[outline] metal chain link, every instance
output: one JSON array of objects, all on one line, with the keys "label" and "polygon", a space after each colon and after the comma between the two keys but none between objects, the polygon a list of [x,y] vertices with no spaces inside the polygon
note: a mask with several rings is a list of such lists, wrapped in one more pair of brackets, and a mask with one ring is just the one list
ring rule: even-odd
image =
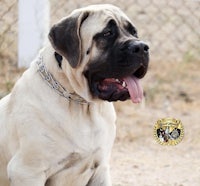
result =
[{"label": "metal chain link", "polygon": [[36,62],[38,66],[38,72],[39,72],[41,76],[45,81],[48,85],[50,87],[55,91],[61,96],[66,98],[67,100],[77,102],[75,103],[84,104],[88,104],[88,102],[78,95],[74,93],[70,93],[66,91],[64,87],[57,81],[54,78],[50,72],[48,72],[48,71],[44,63],[43,64],[43,60],[42,56],[39,56],[38,60]]}]

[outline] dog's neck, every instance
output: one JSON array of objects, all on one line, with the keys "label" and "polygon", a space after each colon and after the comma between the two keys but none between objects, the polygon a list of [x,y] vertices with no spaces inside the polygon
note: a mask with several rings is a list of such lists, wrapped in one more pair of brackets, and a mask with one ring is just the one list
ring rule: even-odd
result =
[{"label": "dog's neck", "polygon": [[[74,102],[78,104],[90,104],[80,96],[73,91],[69,90],[63,85],[62,86],[62,82],[59,82],[54,75],[48,69],[47,65],[44,62],[43,57],[40,53],[40,55],[36,61],[37,66],[38,68],[38,72],[44,81],[45,81],[47,85],[53,89],[56,93],[65,98],[69,101]],[[55,52],[54,51],[54,55],[56,62],[57,60],[58,66],[61,70],[62,66],[62,56],[61,56]]]}]

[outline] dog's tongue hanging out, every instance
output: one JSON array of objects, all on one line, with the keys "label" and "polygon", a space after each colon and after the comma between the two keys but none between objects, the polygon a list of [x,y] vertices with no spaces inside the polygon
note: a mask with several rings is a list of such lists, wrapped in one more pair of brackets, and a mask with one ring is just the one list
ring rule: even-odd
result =
[{"label": "dog's tongue hanging out", "polygon": [[126,81],[127,86],[131,99],[133,103],[140,103],[142,100],[143,96],[143,92],[142,85],[141,87],[140,81],[137,77],[133,76],[129,76],[129,77],[124,78],[125,83]]}]

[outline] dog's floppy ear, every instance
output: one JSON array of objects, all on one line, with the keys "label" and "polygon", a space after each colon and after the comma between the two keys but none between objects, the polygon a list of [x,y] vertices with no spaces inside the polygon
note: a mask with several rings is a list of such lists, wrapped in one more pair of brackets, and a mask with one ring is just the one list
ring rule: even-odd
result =
[{"label": "dog's floppy ear", "polygon": [[53,47],[59,54],[64,56],[68,61],[73,68],[77,67],[80,62],[82,57],[81,42],[80,33],[80,29],[81,25],[85,19],[89,16],[89,12],[77,12],[60,21],[59,23],[54,25],[51,29],[49,34],[49,38]]}]

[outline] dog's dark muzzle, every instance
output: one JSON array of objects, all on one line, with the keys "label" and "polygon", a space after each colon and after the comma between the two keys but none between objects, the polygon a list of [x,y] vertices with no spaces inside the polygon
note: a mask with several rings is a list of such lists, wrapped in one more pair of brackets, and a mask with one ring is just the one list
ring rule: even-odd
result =
[{"label": "dog's dark muzzle", "polygon": [[143,78],[147,72],[149,60],[149,47],[146,43],[142,41],[129,40],[124,42],[116,43],[109,52],[111,52],[106,57],[101,59],[99,58],[90,63],[86,72],[85,73],[86,77],[88,80],[91,92],[96,96],[104,100],[113,101],[119,100],[123,101],[131,97],[132,101],[136,103],[141,101],[142,97],[142,89],[139,83],[139,79]]},{"label": "dog's dark muzzle", "polygon": [[142,41],[128,40],[117,45],[116,50],[115,50],[113,55],[110,56],[115,56],[112,64],[113,74],[114,72],[113,76],[117,78],[121,76],[123,77],[131,74],[135,74],[138,78],[142,78],[146,74],[148,66],[149,58],[149,47],[146,43]]}]

